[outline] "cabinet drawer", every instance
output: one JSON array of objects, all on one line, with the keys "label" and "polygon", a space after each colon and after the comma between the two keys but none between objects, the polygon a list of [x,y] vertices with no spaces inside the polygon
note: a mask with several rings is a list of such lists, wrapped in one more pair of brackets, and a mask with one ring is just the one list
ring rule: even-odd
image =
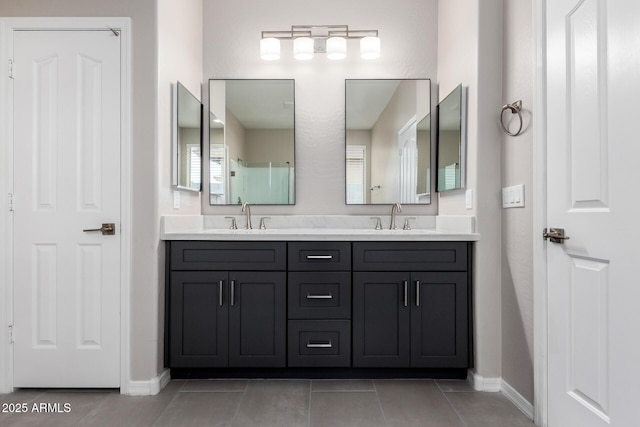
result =
[{"label": "cabinet drawer", "polygon": [[354,242],[353,247],[353,271],[466,271],[468,267],[468,242]]},{"label": "cabinet drawer", "polygon": [[351,275],[347,272],[295,272],[288,275],[288,318],[293,319],[349,319],[351,315]]},{"label": "cabinet drawer", "polygon": [[346,320],[289,320],[288,325],[288,366],[293,367],[350,367],[350,321]]},{"label": "cabinet drawer", "polygon": [[288,249],[289,271],[349,271],[351,268],[351,244],[348,242],[290,242]]},{"label": "cabinet drawer", "polygon": [[286,242],[221,242],[199,241],[173,241],[171,245],[171,270],[198,270],[269,271],[286,269]]}]

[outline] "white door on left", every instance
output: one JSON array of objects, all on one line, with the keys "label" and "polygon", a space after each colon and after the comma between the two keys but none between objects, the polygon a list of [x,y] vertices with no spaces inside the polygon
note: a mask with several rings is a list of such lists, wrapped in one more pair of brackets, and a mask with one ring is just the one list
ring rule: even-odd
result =
[{"label": "white door on left", "polygon": [[[120,192],[121,90],[120,38],[114,31],[96,31],[15,31],[14,36],[13,116],[14,204],[14,387],[120,387]],[[114,223],[115,234],[111,235],[82,230],[100,228],[103,223]]]}]

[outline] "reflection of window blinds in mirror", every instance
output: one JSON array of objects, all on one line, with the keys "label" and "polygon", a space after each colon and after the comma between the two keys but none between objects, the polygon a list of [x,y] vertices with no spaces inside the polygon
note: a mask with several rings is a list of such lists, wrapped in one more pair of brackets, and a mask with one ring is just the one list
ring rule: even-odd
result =
[{"label": "reflection of window blinds in mirror", "polygon": [[459,172],[458,174],[459,164],[454,162],[453,164],[445,166],[445,189],[449,189],[458,188],[460,184],[459,181]]},{"label": "reflection of window blinds in mirror", "polygon": [[218,147],[212,147],[210,149],[210,193],[217,195],[224,195],[224,149],[222,146]]},{"label": "reflection of window blinds in mirror", "polygon": [[200,147],[196,145],[189,145],[189,167],[190,187],[196,189],[200,189],[201,179],[201,164]]},{"label": "reflection of window blinds in mirror", "polygon": [[346,204],[361,204],[365,203],[366,173],[366,147],[364,146],[348,145],[346,151],[346,174],[347,178],[346,195]]}]

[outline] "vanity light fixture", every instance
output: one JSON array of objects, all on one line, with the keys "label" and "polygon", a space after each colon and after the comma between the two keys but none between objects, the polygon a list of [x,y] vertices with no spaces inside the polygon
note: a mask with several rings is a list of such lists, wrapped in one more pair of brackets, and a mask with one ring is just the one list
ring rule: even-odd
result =
[{"label": "vanity light fixture", "polygon": [[278,31],[262,31],[260,43],[260,52],[262,60],[276,60],[280,58],[280,40],[293,40],[294,59],[307,60],[312,59],[315,53],[326,53],[329,60],[340,60],[347,57],[347,39],[360,39],[360,55],[362,59],[376,59],[380,57],[380,40],[378,36],[378,30],[350,30],[347,25],[293,25],[290,30]]}]

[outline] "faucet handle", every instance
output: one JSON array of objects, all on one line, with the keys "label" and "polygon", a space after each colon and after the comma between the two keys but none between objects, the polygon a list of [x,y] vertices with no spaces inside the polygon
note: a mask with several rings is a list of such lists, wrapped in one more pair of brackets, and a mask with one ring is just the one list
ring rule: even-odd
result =
[{"label": "faucet handle", "polygon": [[404,227],[403,225],[403,230],[411,230],[410,221],[411,220],[416,220],[416,217],[407,217],[406,219],[405,217]]},{"label": "faucet handle", "polygon": [[236,218],[231,216],[226,216],[225,219],[231,219],[231,224],[229,228],[230,229],[236,230],[237,229],[237,225]]},{"label": "faucet handle", "polygon": [[265,219],[271,219],[271,217],[261,217],[260,220],[259,224],[259,228],[262,230],[266,230],[266,229]]},{"label": "faucet handle", "polygon": [[370,219],[375,219],[376,221],[375,230],[381,230],[382,228],[381,218],[379,217],[370,217]]}]

